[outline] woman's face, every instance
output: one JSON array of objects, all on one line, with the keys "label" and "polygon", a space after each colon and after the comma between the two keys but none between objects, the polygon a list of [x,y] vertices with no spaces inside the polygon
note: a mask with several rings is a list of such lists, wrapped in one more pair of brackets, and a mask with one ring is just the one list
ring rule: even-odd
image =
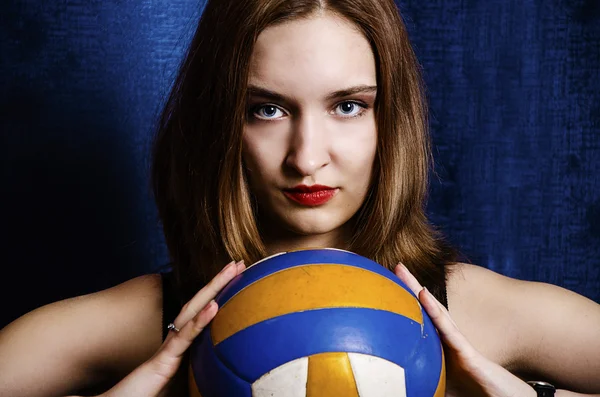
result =
[{"label": "woman's face", "polygon": [[376,75],[374,55],[368,42],[350,23],[333,15],[325,13],[314,17],[289,22],[266,29],[259,36],[252,54],[249,78],[248,115],[243,134],[244,161],[252,191],[257,199],[261,216],[260,223],[268,232],[270,239],[303,238],[310,246],[339,244],[344,235],[342,226],[355,214],[365,199],[370,183],[376,148],[377,136],[374,109],[376,94]]}]

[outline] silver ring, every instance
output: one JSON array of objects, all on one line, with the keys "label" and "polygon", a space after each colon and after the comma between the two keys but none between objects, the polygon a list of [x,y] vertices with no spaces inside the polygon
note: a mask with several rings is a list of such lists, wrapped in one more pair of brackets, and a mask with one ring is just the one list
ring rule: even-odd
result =
[{"label": "silver ring", "polygon": [[169,331],[173,331],[177,333],[180,331],[179,328],[176,327],[174,323],[169,323],[171,324],[168,324],[167,328]]}]

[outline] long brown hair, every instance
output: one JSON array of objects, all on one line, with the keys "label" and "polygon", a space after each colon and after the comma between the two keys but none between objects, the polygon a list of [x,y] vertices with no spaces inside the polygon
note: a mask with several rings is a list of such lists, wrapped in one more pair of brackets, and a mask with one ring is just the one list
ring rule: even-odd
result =
[{"label": "long brown hair", "polygon": [[154,193],[177,280],[185,302],[228,261],[243,259],[248,265],[268,255],[257,225],[256,213],[245,176],[242,161],[242,132],[247,113],[246,105],[249,62],[257,36],[267,27],[298,18],[306,18],[318,11],[332,12],[354,23],[370,43],[376,59],[378,93],[375,106],[378,135],[378,145],[370,192],[352,222],[354,233],[348,249],[370,258],[391,269],[401,260],[423,284],[444,302],[445,267],[456,258],[454,253],[427,221],[424,210],[428,185],[428,174],[431,163],[426,102],[419,64],[411,47],[406,29],[393,0],[209,0],[206,6],[161,118],[155,142],[152,175]]}]

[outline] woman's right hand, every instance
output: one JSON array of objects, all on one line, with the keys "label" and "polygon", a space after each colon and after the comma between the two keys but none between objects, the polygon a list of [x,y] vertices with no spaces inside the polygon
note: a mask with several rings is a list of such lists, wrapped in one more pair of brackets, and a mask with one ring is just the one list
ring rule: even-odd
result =
[{"label": "woman's right hand", "polygon": [[183,307],[174,322],[179,332],[170,331],[164,342],[154,356],[133,371],[112,388],[101,396],[108,397],[149,397],[160,396],[176,373],[180,365],[184,354],[194,340],[216,315],[218,307],[213,298],[235,277],[245,269],[244,262],[231,262],[187,303]]}]

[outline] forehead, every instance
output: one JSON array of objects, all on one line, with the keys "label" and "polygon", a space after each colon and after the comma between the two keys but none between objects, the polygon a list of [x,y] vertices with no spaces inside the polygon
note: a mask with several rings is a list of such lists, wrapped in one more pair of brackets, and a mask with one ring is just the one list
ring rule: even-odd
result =
[{"label": "forehead", "polygon": [[254,47],[249,70],[249,83],[267,87],[276,91],[296,95],[321,93],[338,89],[342,86],[364,85],[376,85],[375,59],[369,43],[363,35],[351,22],[329,13],[325,13],[305,19],[299,19],[270,27],[261,32]]}]

